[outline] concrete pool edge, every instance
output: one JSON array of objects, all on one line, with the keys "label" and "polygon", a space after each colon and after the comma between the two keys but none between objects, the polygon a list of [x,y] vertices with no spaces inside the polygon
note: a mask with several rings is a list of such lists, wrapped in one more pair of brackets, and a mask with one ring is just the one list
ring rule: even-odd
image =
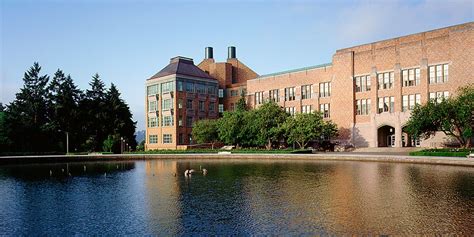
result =
[{"label": "concrete pool edge", "polygon": [[51,163],[58,162],[72,162],[95,161],[112,161],[166,159],[241,159],[256,160],[260,159],[265,160],[301,160],[312,161],[323,160],[346,161],[384,162],[397,163],[429,164],[434,165],[449,165],[474,167],[474,159],[466,158],[443,157],[425,156],[414,156],[370,154],[327,153],[307,154],[226,154],[205,153],[201,154],[122,154],[100,155],[55,155],[33,156],[8,156],[0,157],[0,165],[7,164]]}]

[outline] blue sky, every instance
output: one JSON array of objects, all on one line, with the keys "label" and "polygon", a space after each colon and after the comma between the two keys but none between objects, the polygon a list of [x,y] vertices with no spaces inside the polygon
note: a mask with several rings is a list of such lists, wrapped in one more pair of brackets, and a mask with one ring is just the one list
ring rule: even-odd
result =
[{"label": "blue sky", "polygon": [[84,90],[94,73],[99,73],[108,86],[112,83],[116,84],[131,109],[139,129],[144,129],[144,84],[146,79],[168,64],[170,58],[179,55],[194,58],[197,65],[203,58],[205,46],[214,46],[214,56],[219,62],[226,59],[227,45],[237,46],[237,57],[259,74],[264,74],[329,62],[335,50],[351,46],[472,21],[474,9],[473,1],[336,1],[178,1],[132,1],[86,0],[80,1],[0,0],[0,102],[7,104],[12,101],[22,84],[23,73],[37,60],[43,68],[43,72],[51,76],[58,68],[71,75],[78,86]]}]

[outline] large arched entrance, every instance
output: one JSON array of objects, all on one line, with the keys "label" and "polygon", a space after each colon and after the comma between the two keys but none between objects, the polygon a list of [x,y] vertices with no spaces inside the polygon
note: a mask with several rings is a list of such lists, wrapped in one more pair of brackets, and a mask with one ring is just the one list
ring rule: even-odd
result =
[{"label": "large arched entrance", "polygon": [[378,143],[378,147],[391,147],[395,146],[395,131],[394,127],[386,125],[385,125],[377,129]]}]

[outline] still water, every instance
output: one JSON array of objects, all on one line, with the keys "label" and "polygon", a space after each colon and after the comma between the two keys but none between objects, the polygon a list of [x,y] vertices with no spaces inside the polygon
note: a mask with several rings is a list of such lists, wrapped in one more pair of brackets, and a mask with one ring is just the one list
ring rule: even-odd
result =
[{"label": "still water", "polygon": [[[465,167],[364,162],[320,161],[309,162],[295,161],[189,160],[185,161],[153,160],[153,161],[51,164],[0,166],[0,235],[161,235],[165,236],[198,234],[239,235],[316,235],[369,234],[373,235],[446,234],[474,235],[474,169]],[[185,170],[191,168],[199,171],[201,166],[209,171],[206,176],[197,172],[187,179],[183,174]]]}]

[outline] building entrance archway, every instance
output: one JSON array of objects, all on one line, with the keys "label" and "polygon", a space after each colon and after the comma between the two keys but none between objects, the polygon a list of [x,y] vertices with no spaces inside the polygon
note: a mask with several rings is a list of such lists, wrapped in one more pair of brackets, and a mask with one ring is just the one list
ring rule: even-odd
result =
[{"label": "building entrance archway", "polygon": [[391,126],[386,125],[381,127],[377,129],[378,143],[378,147],[394,147],[395,145],[395,128]]}]

